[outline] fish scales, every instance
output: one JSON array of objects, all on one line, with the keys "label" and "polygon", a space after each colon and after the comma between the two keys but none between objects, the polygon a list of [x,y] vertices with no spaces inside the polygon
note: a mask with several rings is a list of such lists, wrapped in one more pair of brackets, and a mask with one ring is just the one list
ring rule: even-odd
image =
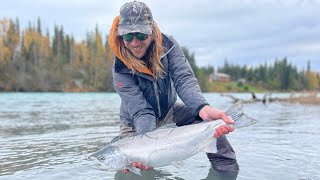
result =
[{"label": "fish scales", "polygon": [[[88,159],[97,162],[99,169],[110,170],[119,170],[128,169],[137,174],[141,175],[140,170],[130,164],[133,162],[142,162],[144,166],[158,167],[170,165],[193,156],[201,151],[209,153],[213,153],[217,151],[216,144],[216,139],[213,135],[216,128],[225,123],[221,120],[215,120],[217,121],[212,121],[189,125],[178,127],[165,126],[143,134],[138,134],[118,140],[118,141],[113,142],[89,156]],[[238,128],[250,126],[256,123],[255,119],[249,117],[243,113],[243,101],[238,101],[226,111],[226,115],[235,121],[232,126],[237,129]]]}]

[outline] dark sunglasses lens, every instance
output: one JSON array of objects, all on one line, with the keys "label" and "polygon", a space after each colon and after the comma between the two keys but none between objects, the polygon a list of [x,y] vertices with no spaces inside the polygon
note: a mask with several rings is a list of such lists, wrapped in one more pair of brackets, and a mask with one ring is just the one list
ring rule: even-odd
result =
[{"label": "dark sunglasses lens", "polygon": [[137,39],[141,41],[143,41],[147,39],[148,38],[148,34],[138,33],[137,32],[136,37]]},{"label": "dark sunglasses lens", "polygon": [[128,33],[130,34],[127,34],[123,35],[123,39],[128,42],[131,42],[133,40],[134,36],[135,35]]}]

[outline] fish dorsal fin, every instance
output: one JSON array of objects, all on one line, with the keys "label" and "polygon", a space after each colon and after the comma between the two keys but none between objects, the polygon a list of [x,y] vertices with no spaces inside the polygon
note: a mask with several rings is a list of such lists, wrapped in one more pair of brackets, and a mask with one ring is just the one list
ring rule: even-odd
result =
[{"label": "fish dorsal fin", "polygon": [[140,169],[130,165],[129,164],[126,168],[130,171],[140,176],[141,176],[141,172]]},{"label": "fish dorsal fin", "polygon": [[177,123],[169,123],[171,124],[166,124],[162,126],[161,126],[157,129],[163,129],[170,128],[174,128],[179,127],[175,124]]}]

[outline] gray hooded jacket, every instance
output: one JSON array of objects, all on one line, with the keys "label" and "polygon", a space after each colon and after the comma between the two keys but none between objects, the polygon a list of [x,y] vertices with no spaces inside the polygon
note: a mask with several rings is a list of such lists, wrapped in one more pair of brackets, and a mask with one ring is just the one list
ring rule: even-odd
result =
[{"label": "gray hooded jacket", "polygon": [[[161,62],[164,68],[165,73],[162,78],[158,77],[156,80],[149,75],[138,72],[133,73],[126,65],[116,57],[113,69],[113,79],[115,91],[121,96],[120,119],[121,123],[124,123],[126,126],[133,127],[137,133],[143,133],[155,129],[157,122],[163,118],[176,102],[178,93],[180,98],[186,105],[194,115],[196,120],[201,118],[197,115],[202,107],[208,104],[203,96],[196,78],[189,63],[178,44],[172,37],[162,34],[162,44],[165,50],[165,51],[161,58]],[[180,122],[180,125],[193,123],[191,122]]]}]

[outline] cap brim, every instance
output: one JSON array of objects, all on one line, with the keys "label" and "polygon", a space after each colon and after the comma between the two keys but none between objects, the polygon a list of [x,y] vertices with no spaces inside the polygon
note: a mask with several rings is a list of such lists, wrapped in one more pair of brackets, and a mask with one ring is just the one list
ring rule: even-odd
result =
[{"label": "cap brim", "polygon": [[137,24],[139,25],[119,25],[118,30],[118,35],[121,35],[119,36],[126,34],[136,32],[138,32],[146,34],[151,34],[152,32],[152,30],[151,25],[141,25]]}]

